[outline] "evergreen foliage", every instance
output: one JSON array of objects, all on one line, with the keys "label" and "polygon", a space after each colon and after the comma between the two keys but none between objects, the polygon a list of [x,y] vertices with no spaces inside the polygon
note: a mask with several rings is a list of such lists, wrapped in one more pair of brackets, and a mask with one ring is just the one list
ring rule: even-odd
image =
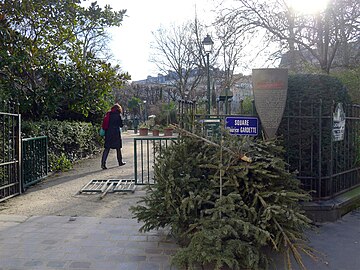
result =
[{"label": "evergreen foliage", "polygon": [[1,1],[0,8],[0,100],[11,100],[21,104],[20,111],[23,119],[39,120],[45,118],[64,120],[75,120],[93,122],[100,121],[104,113],[114,101],[112,95],[113,89],[120,89],[130,78],[129,74],[122,72],[120,66],[109,63],[109,57],[107,47],[109,43],[109,37],[106,30],[111,27],[119,27],[125,15],[125,10],[115,11],[108,5],[102,8],[95,2],[85,7],[80,0],[22,0],[23,1]]},{"label": "evergreen foliage", "polygon": [[51,120],[53,121],[31,122],[29,121],[23,122],[22,131],[22,138],[30,137],[43,136],[48,136],[48,145],[50,170],[55,171],[61,171],[70,169],[75,161],[85,158],[94,154],[99,150],[100,146],[101,138],[98,134],[99,127],[94,126],[90,123],[69,121],[59,121]]},{"label": "evergreen foliage", "polygon": [[252,269],[261,269],[267,266],[269,259],[263,247],[270,246],[272,250],[282,252],[289,260],[290,252],[301,266],[300,249],[308,253],[302,232],[309,227],[310,221],[300,210],[299,201],[308,200],[309,196],[300,189],[298,180],[285,169],[286,165],[282,158],[283,150],[275,141],[264,142],[244,137],[240,138],[226,137],[220,144],[209,143],[198,136],[181,136],[179,141],[166,148],[157,159],[154,169],[156,183],[143,199],[143,204],[131,208],[136,218],[145,223],[140,230],[145,231],[169,226],[172,233],[183,247],[175,254],[173,262],[178,266],[191,269],[198,265],[214,264],[216,269],[226,266],[235,269],[245,268]]}]

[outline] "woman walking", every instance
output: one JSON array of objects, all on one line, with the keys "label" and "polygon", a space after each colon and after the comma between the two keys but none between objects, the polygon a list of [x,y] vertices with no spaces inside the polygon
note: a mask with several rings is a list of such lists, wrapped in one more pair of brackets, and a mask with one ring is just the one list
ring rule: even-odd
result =
[{"label": "woman walking", "polygon": [[106,162],[110,149],[116,149],[117,153],[117,160],[120,167],[126,164],[124,161],[123,163],[121,150],[122,146],[122,142],[120,128],[123,127],[123,123],[121,115],[122,113],[122,108],[117,102],[111,109],[111,110],[107,112],[103,120],[102,127],[105,131],[105,140],[104,149],[101,161],[101,169],[107,169]]}]

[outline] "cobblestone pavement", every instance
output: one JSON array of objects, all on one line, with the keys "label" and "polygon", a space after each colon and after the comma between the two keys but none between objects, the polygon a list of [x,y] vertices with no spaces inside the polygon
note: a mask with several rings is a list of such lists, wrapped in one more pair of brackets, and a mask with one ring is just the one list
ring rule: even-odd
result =
[{"label": "cobblestone pavement", "polygon": [[[170,259],[178,247],[172,238],[163,230],[153,231],[146,233],[139,233],[140,224],[134,219],[114,218],[84,217],[54,216],[32,216],[0,215],[0,270],[26,270],[30,269],[47,270],[54,269],[125,270],[148,270],[177,269],[171,265]],[[307,257],[303,260],[308,270],[360,270],[360,210],[356,210],[336,222],[322,224],[317,230],[308,232],[311,246],[324,254],[320,260],[314,261]],[[280,270],[284,269],[282,258],[274,255],[274,264],[272,269]]]},{"label": "cobblestone pavement", "polygon": [[161,230],[148,233],[139,233],[139,225],[136,220],[119,218],[74,217],[56,216],[34,216],[30,217],[10,215],[0,215],[0,270],[51,269],[73,269],[120,270],[124,269],[133,270],[143,270],[176,269],[170,266],[170,255],[175,252],[177,245]]}]

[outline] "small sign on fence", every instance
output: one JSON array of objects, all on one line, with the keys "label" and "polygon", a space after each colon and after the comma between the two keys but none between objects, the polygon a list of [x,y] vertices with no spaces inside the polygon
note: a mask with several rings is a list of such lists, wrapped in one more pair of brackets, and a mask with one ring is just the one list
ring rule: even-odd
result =
[{"label": "small sign on fence", "polygon": [[346,121],[345,118],[345,113],[343,108],[342,103],[338,103],[335,109],[335,111],[333,115],[333,127],[332,131],[333,135],[333,140],[336,141],[340,141],[344,140],[345,126]]},{"label": "small sign on fence", "polygon": [[257,136],[258,134],[258,118],[254,117],[226,117],[226,121],[225,126],[229,131],[231,135],[240,135]]},{"label": "small sign on fence", "polygon": [[200,124],[201,122],[203,126],[203,132],[206,138],[210,138],[216,136],[218,136],[220,133],[220,119],[216,118],[207,118],[209,119],[204,119],[200,120]]}]

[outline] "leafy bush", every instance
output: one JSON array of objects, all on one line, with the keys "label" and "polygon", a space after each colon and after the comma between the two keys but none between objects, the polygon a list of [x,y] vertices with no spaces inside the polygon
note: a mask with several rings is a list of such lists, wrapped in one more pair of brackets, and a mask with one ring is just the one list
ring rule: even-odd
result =
[{"label": "leafy bush", "polygon": [[49,155],[49,159],[50,171],[67,171],[71,169],[72,167],[72,162],[66,157],[64,153],[60,153],[62,154],[59,156],[55,156],[54,154],[50,153]]},{"label": "leafy bush", "polygon": [[163,151],[156,161],[154,171],[156,182],[143,199],[142,204],[131,208],[136,218],[145,223],[140,230],[145,231],[169,226],[173,235],[177,238],[182,247],[174,256],[173,261],[177,266],[193,269],[195,266],[213,263],[216,270],[226,265],[232,269],[259,269],[267,265],[269,258],[263,247],[270,246],[272,250],[282,252],[289,259],[291,252],[301,266],[301,259],[298,250],[307,249],[302,232],[305,228],[309,227],[310,221],[300,210],[299,200],[308,200],[309,196],[300,189],[298,180],[285,169],[285,164],[281,156],[284,150],[273,142],[262,142],[245,137],[241,139],[228,136],[220,146],[214,143],[206,142],[198,136],[183,137],[178,143],[173,144]]},{"label": "leafy bush", "polygon": [[155,120],[157,125],[158,124],[164,126],[166,126],[172,123],[176,123],[176,116],[177,112],[176,103],[172,101],[168,103],[162,103],[160,109],[159,116],[158,114]]},{"label": "leafy bush", "polygon": [[70,164],[77,160],[90,156],[98,151],[102,140],[98,133],[99,128],[90,123],[80,122],[61,121],[51,120],[52,121],[34,122],[24,122],[22,128],[23,138],[27,137],[46,136],[48,137],[49,160],[51,169],[56,170],[65,170],[70,168]]},{"label": "leafy bush", "polygon": [[349,96],[350,94],[353,103],[355,103],[360,104],[360,66],[355,68],[335,72],[333,75],[339,79],[346,86],[349,91]]}]

